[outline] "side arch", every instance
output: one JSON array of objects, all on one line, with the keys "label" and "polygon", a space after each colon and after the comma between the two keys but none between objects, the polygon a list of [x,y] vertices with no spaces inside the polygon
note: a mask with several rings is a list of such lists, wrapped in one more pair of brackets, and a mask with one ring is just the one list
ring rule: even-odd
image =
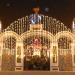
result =
[{"label": "side arch", "polygon": [[6,31],[0,34],[0,38],[6,37],[10,36],[15,38],[16,39],[20,38],[18,37],[20,36],[16,33],[12,31]]},{"label": "side arch", "polygon": [[[73,64],[74,63],[74,43],[75,43],[75,35],[68,31],[63,31],[56,34],[55,36],[55,40],[57,43],[58,44],[58,56],[59,58],[58,58],[58,62],[59,62],[59,69],[60,71],[72,71],[73,70],[73,67],[74,65]],[[67,59],[69,59],[67,60]],[[61,61],[63,61],[61,62]],[[64,62],[62,63],[62,62]],[[67,63],[69,63],[67,64]]]},{"label": "side arch", "polygon": [[[16,52],[16,43],[18,38],[19,40],[19,35],[16,33],[12,31],[6,31],[0,34],[0,41],[1,53],[0,51],[1,55],[1,70],[4,71],[15,71],[15,66]],[[9,64],[9,65],[8,66],[8,64]],[[7,69],[7,67],[8,67],[8,68]]]},{"label": "side arch", "polygon": [[72,41],[73,42],[75,42],[75,35],[68,31],[61,31],[63,32],[59,32],[55,35],[54,40],[57,42],[58,39],[64,37],[70,38]]}]

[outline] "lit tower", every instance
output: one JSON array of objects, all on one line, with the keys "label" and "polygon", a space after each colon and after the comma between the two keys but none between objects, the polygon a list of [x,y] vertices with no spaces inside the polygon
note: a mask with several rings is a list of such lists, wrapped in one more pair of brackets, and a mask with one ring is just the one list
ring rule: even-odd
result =
[{"label": "lit tower", "polygon": [[75,17],[72,22],[72,30],[75,34]]}]

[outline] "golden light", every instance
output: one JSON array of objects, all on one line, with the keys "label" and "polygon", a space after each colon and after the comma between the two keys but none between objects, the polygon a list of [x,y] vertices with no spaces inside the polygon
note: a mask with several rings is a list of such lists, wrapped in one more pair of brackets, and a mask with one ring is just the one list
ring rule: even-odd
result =
[{"label": "golden light", "polygon": [[41,56],[40,53],[40,51],[36,49],[35,49],[33,53],[33,57],[34,56],[36,55]]}]

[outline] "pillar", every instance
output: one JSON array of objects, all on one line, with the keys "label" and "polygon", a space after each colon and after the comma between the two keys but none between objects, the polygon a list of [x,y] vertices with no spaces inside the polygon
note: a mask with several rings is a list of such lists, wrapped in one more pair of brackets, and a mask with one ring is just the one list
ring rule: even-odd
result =
[{"label": "pillar", "polygon": [[15,63],[16,63],[15,71],[23,71],[23,43],[19,38],[16,43],[16,59]]},{"label": "pillar", "polygon": [[75,71],[75,50],[74,52],[75,48],[75,43],[71,43],[71,48],[72,60],[73,71]]},{"label": "pillar", "polygon": [[50,54],[50,70],[53,71],[59,71],[58,62],[58,44],[55,42],[54,41],[51,45]]},{"label": "pillar", "polygon": [[2,38],[0,38],[0,72],[2,67],[1,64],[2,66],[2,56],[3,44]]}]

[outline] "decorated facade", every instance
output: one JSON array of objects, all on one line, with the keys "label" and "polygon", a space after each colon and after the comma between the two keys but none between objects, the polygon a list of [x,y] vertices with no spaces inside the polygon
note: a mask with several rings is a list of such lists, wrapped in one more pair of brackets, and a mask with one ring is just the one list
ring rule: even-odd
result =
[{"label": "decorated facade", "polygon": [[43,70],[50,71],[75,71],[75,39],[74,26],[75,26],[73,21],[73,30],[70,29],[66,27],[63,23],[56,19],[48,16],[45,16],[41,14],[35,14],[37,13],[27,16],[23,17],[17,20],[12,23],[5,29],[1,31],[0,36],[0,70],[3,71],[18,71],[35,70],[39,70],[45,71]]}]

